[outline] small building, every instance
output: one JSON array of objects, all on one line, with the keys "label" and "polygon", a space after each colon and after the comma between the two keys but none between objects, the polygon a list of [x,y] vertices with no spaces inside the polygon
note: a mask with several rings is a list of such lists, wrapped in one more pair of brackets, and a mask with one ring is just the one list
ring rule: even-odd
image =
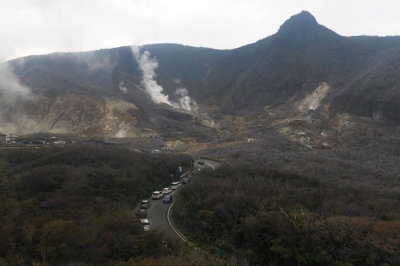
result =
[{"label": "small building", "polygon": [[0,132],[0,144],[6,144],[6,141],[7,135]]},{"label": "small building", "polygon": [[139,137],[143,138],[156,139],[160,138],[160,137],[157,133],[152,130],[147,130],[147,131],[139,133]]}]

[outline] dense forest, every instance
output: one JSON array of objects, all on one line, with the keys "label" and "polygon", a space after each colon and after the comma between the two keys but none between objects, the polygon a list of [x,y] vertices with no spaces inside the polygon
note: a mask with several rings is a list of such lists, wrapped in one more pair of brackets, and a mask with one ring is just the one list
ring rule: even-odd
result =
[{"label": "dense forest", "polygon": [[374,133],[364,128],[359,123],[359,132],[342,132],[338,137],[337,145],[333,148],[319,149],[308,149],[270,132],[257,135],[258,140],[250,143],[225,142],[224,146],[215,142],[215,148],[203,152],[213,158],[225,161],[225,166],[202,174],[201,178],[194,180],[183,189],[174,207],[173,217],[187,238],[211,253],[228,257],[233,254],[252,265],[400,265],[400,216],[399,187],[400,141],[396,128],[389,129],[383,127]]},{"label": "dense forest", "polygon": [[[137,153],[118,146],[73,145],[68,148],[0,149],[0,170],[3,174],[0,180],[0,265],[153,265],[161,263],[168,265],[344,265],[400,265],[400,216],[398,168],[400,161],[400,140],[398,127],[386,127],[379,124],[372,128],[355,122],[352,130],[345,129],[330,138],[336,138],[334,147],[311,149],[297,144],[276,133],[255,127],[252,132],[258,132],[256,142],[239,142],[234,139],[245,136],[231,134],[222,139],[208,143],[208,148],[198,153],[200,157],[221,161],[224,165],[214,170],[202,170],[185,185],[176,196],[172,212],[173,221],[188,240],[200,248],[201,252],[156,230],[144,233],[133,211],[141,199],[150,197],[151,192],[171,184],[169,174],[177,172],[177,166],[191,167],[192,155]],[[11,173],[7,171],[17,166],[34,161],[38,158],[46,159]]]},{"label": "dense forest", "polygon": [[[170,265],[206,265],[215,265],[214,261],[192,251],[176,240],[169,239],[163,233],[156,230],[144,233],[133,210],[143,198],[148,198],[154,190],[170,185],[169,173],[175,173],[178,166],[189,167],[190,157],[178,155],[163,156],[136,153],[115,147],[82,146],[70,150],[8,175],[2,175],[0,179],[0,265],[153,265],[159,263]],[[1,171],[56,153],[59,149],[42,148],[38,149],[0,150],[0,165]]]},{"label": "dense forest", "polygon": [[[251,44],[231,50],[218,50],[173,44],[153,44],[140,47],[154,66],[152,82],[160,86],[171,102],[190,104],[190,111],[154,102],[144,83],[146,74],[129,46],[82,53],[59,53],[15,59],[7,63],[21,84],[31,90],[33,98],[18,96],[15,102],[6,97],[0,99],[2,124],[10,125],[20,135],[62,133],[72,144],[67,147],[47,145],[36,147],[5,145],[0,147],[0,265],[48,266],[53,265],[116,265],[120,266],[151,265],[315,265],[349,266],[356,265],[400,265],[400,74],[400,36],[384,37],[371,36],[343,37],[319,24],[310,13],[304,11],[287,20],[275,34]],[[194,157],[219,161],[222,166],[214,170],[203,169],[173,196],[172,220],[191,244],[169,238],[166,233],[156,230],[144,231],[135,210],[141,200],[149,198],[152,192],[169,185],[179,165],[188,170]],[[115,142],[100,142],[95,139],[105,135],[119,139]],[[150,149],[168,148],[161,154],[150,154]],[[85,141],[122,146],[91,146]]]},{"label": "dense forest", "polygon": [[192,241],[198,243],[209,252],[229,257],[232,253],[246,260],[252,265],[400,265],[400,243],[399,200],[397,196],[376,195],[368,188],[343,187],[332,184],[328,180],[311,178],[264,168],[244,167],[235,167],[231,166],[207,173],[203,178],[194,180],[183,189],[174,213],[174,220],[178,222],[182,231]]},{"label": "dense forest", "polygon": [[399,194],[400,136],[398,127],[390,127],[379,124],[372,129],[359,121],[353,130],[344,129],[327,139],[335,147],[316,149],[308,149],[272,132],[263,132],[261,127],[254,128],[258,140],[250,143],[225,140],[225,144],[215,141],[203,155],[225,161],[224,167],[202,174],[201,178],[194,180],[181,191],[181,197],[175,205],[174,220],[179,222],[179,227],[189,239],[212,253],[227,256],[233,254],[252,265],[400,265],[400,201]]}]

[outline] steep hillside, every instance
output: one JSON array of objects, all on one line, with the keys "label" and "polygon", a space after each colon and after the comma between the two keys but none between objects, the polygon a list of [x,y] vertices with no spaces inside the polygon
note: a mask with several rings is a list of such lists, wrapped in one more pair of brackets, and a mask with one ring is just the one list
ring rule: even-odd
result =
[{"label": "steep hillside", "polygon": [[335,113],[343,113],[345,112],[378,120],[390,121],[396,124],[400,124],[400,114],[399,110],[400,102],[400,75],[399,71],[400,67],[400,46],[388,50],[376,56],[369,66],[363,69],[364,70],[350,82],[343,89],[332,101],[332,111]]},{"label": "steep hillside", "polygon": [[[0,100],[3,107],[1,114],[4,123],[15,132],[22,134],[38,132],[69,133],[85,135],[108,135],[116,137],[135,137],[145,135],[152,135],[163,134],[168,137],[173,132],[180,136],[205,141],[213,135],[214,128],[212,120],[208,115],[197,108],[191,111],[183,109],[179,106],[172,106],[156,104],[147,93],[142,81],[143,74],[139,67],[129,46],[114,49],[80,53],[59,53],[42,56],[31,56],[11,61],[9,64],[22,84],[30,88],[32,93],[31,97],[20,97],[15,105],[16,100],[5,97]],[[183,96],[174,94],[176,89],[192,82],[204,82],[203,77],[206,73],[206,69],[201,60],[205,51],[213,51],[209,49],[198,50],[193,48],[176,45],[152,45],[151,49],[143,48],[157,55],[162,53],[167,60],[169,56],[183,61],[188,49],[201,59],[191,59],[186,65],[167,68],[168,64],[160,63],[162,73],[158,82],[164,82],[171,85],[165,87],[165,93],[171,92],[171,99],[178,104]],[[188,72],[189,78],[194,73],[198,72],[194,79],[181,79],[178,73],[183,69]]]},{"label": "steep hillside", "polygon": [[[243,110],[242,114],[248,110],[259,111],[266,106],[276,107],[292,100],[298,100],[318,87],[319,82],[327,82],[335,90],[340,88],[346,83],[350,81],[360,68],[364,68],[375,52],[359,45],[348,38],[340,36],[317,23],[314,17],[307,12],[302,12],[286,21],[276,34],[260,41],[250,46],[237,49],[237,61],[235,65],[239,65],[243,68],[236,74],[234,79],[218,88],[225,91],[222,105],[226,111]],[[214,78],[216,84],[221,73],[216,72]],[[248,59],[243,64],[239,64],[241,57]],[[224,63],[219,68],[228,67]]]},{"label": "steep hillside", "polygon": [[31,90],[33,98],[19,98],[18,106],[8,98],[3,96],[1,114],[4,122],[24,131],[42,131],[71,133],[88,135],[111,131],[113,136],[134,136],[148,132],[174,137],[208,141],[224,132],[246,128],[248,124],[239,122],[243,117],[250,123],[273,127],[280,132],[288,132],[284,128],[296,120],[310,122],[323,121],[325,129],[334,129],[339,117],[357,116],[400,124],[399,110],[400,94],[399,90],[400,78],[398,74],[400,37],[344,37],[319,24],[310,13],[303,11],[284,22],[277,33],[255,43],[230,50],[218,50],[171,44],[157,44],[138,47],[122,47],[82,53],[60,53],[16,59],[7,63],[22,84]]}]

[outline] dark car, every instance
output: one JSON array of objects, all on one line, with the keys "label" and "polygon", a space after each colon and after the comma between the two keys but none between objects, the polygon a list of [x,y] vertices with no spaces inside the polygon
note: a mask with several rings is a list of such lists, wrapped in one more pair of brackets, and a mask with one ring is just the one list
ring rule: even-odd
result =
[{"label": "dark car", "polygon": [[171,203],[173,199],[172,195],[166,195],[165,197],[164,195],[163,202],[164,203]]},{"label": "dark car", "polygon": [[205,165],[205,162],[204,161],[200,161],[199,160],[198,165]]},{"label": "dark car", "polygon": [[139,209],[137,213],[136,214],[137,217],[140,218],[147,218],[147,213],[146,209]]},{"label": "dark car", "polygon": [[150,207],[150,201],[148,200],[142,200],[142,201],[140,205],[141,210],[142,209],[146,209]]}]

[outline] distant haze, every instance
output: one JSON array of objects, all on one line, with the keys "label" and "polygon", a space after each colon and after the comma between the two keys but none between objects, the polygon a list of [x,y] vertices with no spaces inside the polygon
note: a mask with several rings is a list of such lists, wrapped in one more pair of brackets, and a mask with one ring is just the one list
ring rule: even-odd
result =
[{"label": "distant haze", "polygon": [[319,23],[344,36],[365,35],[400,35],[400,15],[400,2],[396,0],[373,1],[369,0],[360,1],[296,0],[269,1],[261,0],[194,0],[190,1],[178,0],[165,1],[159,0],[123,0],[115,1],[107,0],[101,1],[87,0],[83,1],[73,0],[68,1],[54,0],[50,1],[36,0],[0,0],[0,27],[2,31],[0,37],[0,62],[33,54],[46,54],[54,52],[69,52],[84,51],[123,46],[127,46],[133,43],[137,45],[156,43],[175,43],[199,47],[206,47],[220,49],[233,49],[251,43],[276,33],[280,25],[291,16],[305,10],[313,14]]}]

